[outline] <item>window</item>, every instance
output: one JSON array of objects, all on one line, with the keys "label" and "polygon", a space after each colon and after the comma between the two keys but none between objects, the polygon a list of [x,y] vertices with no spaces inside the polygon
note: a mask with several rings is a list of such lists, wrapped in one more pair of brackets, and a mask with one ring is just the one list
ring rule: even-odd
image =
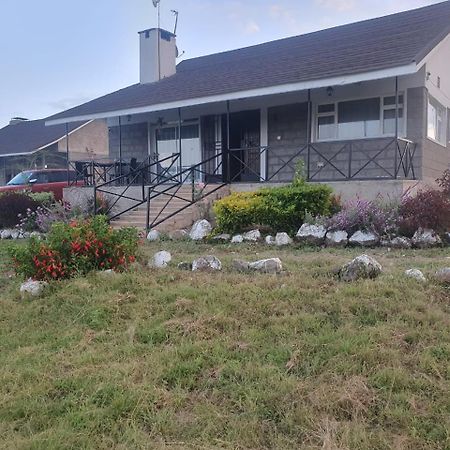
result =
[{"label": "window", "polygon": [[429,138],[445,146],[446,144],[446,109],[436,100],[430,96],[428,100],[428,129],[427,134]]},{"label": "window", "polygon": [[[319,105],[317,111],[317,136],[318,140],[349,139],[353,139],[377,137],[388,135],[395,135],[396,127],[396,112],[397,108],[395,96],[378,97],[362,99]],[[399,94],[398,101],[398,129],[400,133],[404,131],[404,96]]]}]

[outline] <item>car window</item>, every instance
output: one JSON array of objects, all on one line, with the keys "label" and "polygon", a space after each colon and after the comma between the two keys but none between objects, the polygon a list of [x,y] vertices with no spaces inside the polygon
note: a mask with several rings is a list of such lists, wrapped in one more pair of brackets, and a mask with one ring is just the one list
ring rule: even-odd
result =
[{"label": "car window", "polygon": [[49,182],[53,183],[54,182],[63,182],[67,180],[67,172],[57,171],[53,172],[49,172]]},{"label": "car window", "polygon": [[36,172],[31,175],[30,180],[36,180],[35,184],[45,184],[49,182],[48,174],[44,172]]}]

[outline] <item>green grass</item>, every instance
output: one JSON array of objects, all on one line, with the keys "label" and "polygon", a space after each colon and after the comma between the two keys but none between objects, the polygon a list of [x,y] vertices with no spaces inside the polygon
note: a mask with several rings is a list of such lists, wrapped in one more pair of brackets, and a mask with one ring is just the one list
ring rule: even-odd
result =
[{"label": "green grass", "polygon": [[[403,277],[403,270],[416,266],[430,275],[437,268],[450,265],[448,250],[388,252],[384,250],[370,251],[385,267],[385,273],[376,280],[344,284],[332,278],[331,270],[362,252],[354,250],[315,251],[269,249],[263,246],[236,246],[162,242],[144,246],[146,257],[161,249],[172,251],[176,263],[204,254],[216,254],[224,264],[224,272],[213,274],[189,273],[172,268],[162,271],[144,269],[111,277],[94,275],[51,286],[42,299],[21,301],[18,294],[19,279],[8,279],[9,262],[5,255],[5,243],[0,244],[0,448],[11,449],[376,449],[450,449],[450,290],[433,282],[421,284]],[[254,260],[273,255],[280,255],[287,272],[278,276],[238,274],[229,269],[233,257]]]}]

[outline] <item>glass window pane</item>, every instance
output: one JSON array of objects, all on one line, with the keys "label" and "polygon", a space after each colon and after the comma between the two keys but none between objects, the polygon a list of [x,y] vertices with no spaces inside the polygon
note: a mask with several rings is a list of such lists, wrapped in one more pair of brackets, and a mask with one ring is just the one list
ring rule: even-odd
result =
[{"label": "glass window pane", "polygon": [[[396,102],[395,101],[395,95],[393,96],[385,97],[384,100],[384,105],[387,106],[391,105],[395,106]],[[399,95],[399,104],[403,104],[404,99],[403,95]]]},{"label": "glass window pane", "polygon": [[334,112],[335,110],[335,104],[328,104],[324,105],[319,105],[318,110],[319,113],[327,113]]},{"label": "glass window pane", "polygon": [[181,127],[181,135],[182,139],[191,139],[198,138],[199,136],[199,129],[198,125],[186,125]]},{"label": "glass window pane", "polygon": [[365,137],[374,137],[380,134],[380,98],[374,98],[370,99],[358,100],[338,103],[338,132],[339,138],[346,139]]},{"label": "glass window pane", "polygon": [[[395,134],[395,118],[396,116],[395,109],[389,109],[384,111],[383,130],[383,134]],[[399,132],[403,132],[404,130],[403,112],[403,108],[398,108],[398,128]]]},{"label": "glass window pane", "polygon": [[333,139],[336,137],[335,134],[335,129],[336,131],[334,116],[325,116],[323,117],[319,117],[318,120],[318,135],[319,139]]}]

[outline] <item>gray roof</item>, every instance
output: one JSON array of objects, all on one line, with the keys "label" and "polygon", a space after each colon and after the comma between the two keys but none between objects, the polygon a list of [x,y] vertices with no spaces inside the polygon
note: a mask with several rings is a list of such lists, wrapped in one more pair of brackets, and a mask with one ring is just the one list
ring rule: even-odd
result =
[{"label": "gray roof", "polygon": [[[66,125],[45,126],[46,119],[39,120],[25,121],[4,127],[0,129],[0,157],[7,155],[31,154],[39,149],[48,145],[65,137],[66,131]],[[87,122],[74,122],[68,125],[69,132],[73,131],[82,125]]]},{"label": "gray roof", "polygon": [[450,32],[450,0],[431,6],[294,37],[279,40],[241,49],[186,60],[177,65],[177,74],[154,83],[133,85],[53,116],[51,120],[97,114],[180,101],[215,95],[223,95],[235,92],[360,73],[405,66],[414,62],[419,62]]}]

